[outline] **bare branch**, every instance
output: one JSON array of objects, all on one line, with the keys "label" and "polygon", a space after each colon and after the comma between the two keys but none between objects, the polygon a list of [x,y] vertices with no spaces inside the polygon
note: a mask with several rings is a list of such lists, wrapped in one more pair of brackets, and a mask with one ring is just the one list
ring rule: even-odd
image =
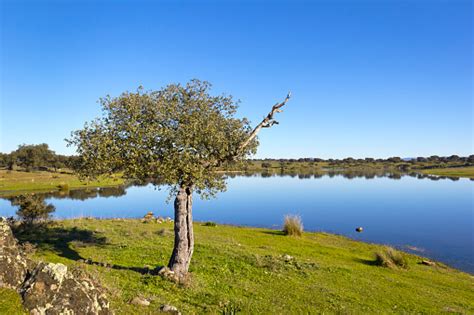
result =
[{"label": "bare branch", "polygon": [[290,98],[291,96],[291,92],[289,92],[284,101],[280,103],[275,104],[272,108],[272,109],[266,117],[254,128],[247,140],[242,143],[239,148],[239,152],[242,152],[245,147],[256,137],[262,128],[269,128],[278,123],[273,117],[275,113],[280,113],[284,110],[279,109],[284,106]]}]

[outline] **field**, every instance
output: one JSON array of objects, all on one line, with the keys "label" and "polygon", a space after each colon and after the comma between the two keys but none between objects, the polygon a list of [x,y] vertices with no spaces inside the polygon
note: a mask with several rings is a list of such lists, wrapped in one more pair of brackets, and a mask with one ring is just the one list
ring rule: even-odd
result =
[{"label": "field", "polygon": [[82,181],[76,176],[69,173],[61,173],[41,171],[31,172],[14,171],[0,170],[0,195],[14,195],[20,193],[34,191],[52,191],[73,188],[100,187],[115,186],[123,183],[123,179],[119,176],[109,177],[102,177],[97,180],[88,182]]},{"label": "field", "polygon": [[[470,314],[474,313],[474,280],[472,276],[439,264],[433,267],[420,264],[422,258],[404,253],[408,263],[408,269],[392,269],[376,265],[374,255],[382,246],[350,240],[344,237],[322,233],[304,233],[302,237],[290,237],[274,230],[225,226],[206,226],[199,223],[195,224],[196,247],[191,266],[191,276],[187,285],[178,285],[160,277],[147,274],[147,270],[167,264],[173,243],[172,223],[144,223],[139,220],[110,220],[76,219],[55,222],[53,226],[43,231],[16,235],[23,241],[30,241],[38,246],[34,259],[81,266],[97,277],[108,290],[108,295],[117,314],[150,314],[159,313],[159,306],[166,303],[176,306],[183,314],[204,313],[222,314],[225,308],[240,310],[242,314],[376,313],[437,313],[450,312]],[[0,292],[0,300],[10,302],[0,306],[0,312],[14,314],[20,307],[12,291],[4,290]],[[137,295],[150,299],[151,305],[147,307],[132,305],[128,302]],[[91,263],[80,262],[87,258]]]},{"label": "field", "polygon": [[422,172],[426,174],[430,174],[442,176],[466,177],[473,178],[474,178],[474,166],[469,167],[447,168],[432,169],[422,170]]}]

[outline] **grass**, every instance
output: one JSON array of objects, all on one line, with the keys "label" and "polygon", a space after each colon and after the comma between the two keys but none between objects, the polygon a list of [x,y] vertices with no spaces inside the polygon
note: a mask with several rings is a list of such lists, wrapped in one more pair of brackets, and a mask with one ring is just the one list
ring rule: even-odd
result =
[{"label": "grass", "polygon": [[[281,231],[220,225],[212,228],[195,223],[195,251],[191,265],[191,280],[185,287],[147,273],[152,269],[167,264],[173,245],[172,222],[145,224],[138,220],[107,220],[77,219],[60,221],[48,229],[16,235],[23,241],[29,241],[37,245],[34,259],[62,263],[71,266],[81,266],[100,279],[108,291],[112,306],[117,314],[157,314],[162,303],[176,306],[183,314],[218,313],[240,310],[242,314],[372,313],[432,313],[453,312],[470,314],[474,313],[474,281],[472,276],[439,264],[433,267],[420,264],[422,258],[408,254],[404,254],[409,269],[391,269],[377,266],[373,256],[384,246],[354,241],[344,237],[322,233],[304,233],[299,238],[285,237]],[[1,306],[0,313],[15,313],[19,308],[19,301],[12,292],[0,290],[0,301],[9,301]],[[151,300],[151,305],[147,307],[132,305],[127,302],[138,295]],[[86,259],[88,263],[80,262]]]},{"label": "grass", "polygon": [[474,178],[474,166],[469,166],[471,167],[465,167],[447,168],[429,169],[421,170],[422,173],[429,174],[443,176],[463,177]]},{"label": "grass", "polygon": [[21,299],[19,295],[16,291],[9,289],[4,288],[0,288],[0,314],[8,314],[12,315],[21,314],[27,314],[24,310],[21,304]]},{"label": "grass", "polygon": [[123,179],[118,175],[113,177],[102,177],[97,180],[88,182],[81,181],[77,176],[66,173],[55,173],[43,171],[32,172],[14,171],[0,170],[0,196],[7,196],[14,195],[25,192],[42,191],[52,191],[65,190],[79,188],[116,186],[124,183]]},{"label": "grass", "polygon": [[301,236],[303,232],[303,225],[299,216],[293,215],[286,215],[284,219],[283,232],[285,235],[294,236]]}]

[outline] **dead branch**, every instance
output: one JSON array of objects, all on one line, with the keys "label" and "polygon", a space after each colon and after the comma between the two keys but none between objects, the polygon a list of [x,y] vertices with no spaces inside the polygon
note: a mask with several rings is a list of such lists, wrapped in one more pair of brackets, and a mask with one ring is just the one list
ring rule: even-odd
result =
[{"label": "dead branch", "polygon": [[283,102],[275,104],[272,108],[272,109],[269,113],[253,130],[250,134],[246,141],[245,141],[240,145],[239,150],[241,153],[245,147],[256,137],[262,128],[269,128],[278,123],[279,122],[274,119],[274,114],[277,113],[281,113],[282,111],[280,108],[284,106],[290,98],[291,96],[291,92],[289,92]]}]

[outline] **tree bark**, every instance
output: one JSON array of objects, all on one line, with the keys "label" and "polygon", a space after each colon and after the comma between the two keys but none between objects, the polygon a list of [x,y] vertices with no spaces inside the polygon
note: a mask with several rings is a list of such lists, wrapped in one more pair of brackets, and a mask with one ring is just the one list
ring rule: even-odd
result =
[{"label": "tree bark", "polygon": [[175,274],[178,278],[182,278],[187,274],[194,248],[193,222],[192,219],[192,187],[187,186],[180,187],[174,203],[175,216],[174,225],[174,232],[175,236],[173,253],[170,259],[168,266]]}]

